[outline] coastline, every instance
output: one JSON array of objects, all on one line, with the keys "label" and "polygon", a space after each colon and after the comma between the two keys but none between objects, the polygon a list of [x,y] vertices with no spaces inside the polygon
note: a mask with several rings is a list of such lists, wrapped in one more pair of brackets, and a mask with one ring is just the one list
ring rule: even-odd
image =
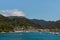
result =
[{"label": "coastline", "polygon": [[[15,31],[13,32],[0,32],[1,33],[15,33],[26,32],[39,32],[37,31]],[[46,33],[56,34],[60,34],[60,32],[48,32]],[[44,32],[40,32],[38,33],[42,33]]]}]

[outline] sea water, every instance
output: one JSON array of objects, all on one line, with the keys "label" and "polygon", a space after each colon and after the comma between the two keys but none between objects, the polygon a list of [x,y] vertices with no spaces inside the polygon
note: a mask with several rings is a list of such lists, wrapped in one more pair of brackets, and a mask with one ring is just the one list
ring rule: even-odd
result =
[{"label": "sea water", "polygon": [[60,40],[60,33],[56,35],[56,34],[51,33],[47,32],[14,32],[12,33],[0,33],[0,40]]}]

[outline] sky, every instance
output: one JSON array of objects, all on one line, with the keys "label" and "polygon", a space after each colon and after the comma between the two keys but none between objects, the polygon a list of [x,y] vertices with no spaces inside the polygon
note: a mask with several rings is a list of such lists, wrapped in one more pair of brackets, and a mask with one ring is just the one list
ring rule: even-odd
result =
[{"label": "sky", "polygon": [[0,14],[2,14],[6,16],[12,16],[10,15],[15,16],[24,16],[31,19],[38,19],[49,20],[53,21],[54,20],[60,20],[60,0],[0,0]]}]

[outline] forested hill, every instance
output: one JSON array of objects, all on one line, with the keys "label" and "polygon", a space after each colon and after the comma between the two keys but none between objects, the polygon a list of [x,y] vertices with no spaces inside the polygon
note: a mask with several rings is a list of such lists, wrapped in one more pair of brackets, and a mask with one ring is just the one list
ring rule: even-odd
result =
[{"label": "forested hill", "polygon": [[35,19],[33,19],[31,20],[40,25],[41,25],[41,28],[48,29],[60,29],[60,20],[54,21],[48,21]]},{"label": "forested hill", "polygon": [[51,29],[60,29],[60,20],[56,21],[52,23],[48,24],[46,28]]},{"label": "forested hill", "polygon": [[2,31],[6,32],[11,31],[20,30],[20,28],[23,28],[24,30],[31,29],[39,29],[41,26],[36,23],[35,23],[32,21],[24,17],[13,16],[7,17],[4,16],[0,14],[0,31]]},{"label": "forested hill", "polygon": [[43,27],[45,27],[50,24],[56,22],[54,21],[50,21],[42,20],[36,19],[32,19],[32,21],[42,26]]},{"label": "forested hill", "polygon": [[48,21],[35,19],[31,20],[33,19],[29,19],[25,17],[19,16],[9,16],[7,17],[0,14],[0,32],[4,32],[15,31],[19,31],[23,30],[21,31],[31,30],[32,31],[38,29],[60,29],[60,20],[56,21]]}]

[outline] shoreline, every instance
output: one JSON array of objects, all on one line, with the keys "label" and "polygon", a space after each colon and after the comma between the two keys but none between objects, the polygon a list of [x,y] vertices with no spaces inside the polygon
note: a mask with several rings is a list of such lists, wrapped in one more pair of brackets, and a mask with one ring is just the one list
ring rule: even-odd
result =
[{"label": "shoreline", "polygon": [[[13,32],[0,32],[1,33],[13,33],[24,32],[39,32],[37,31],[15,31]],[[56,34],[54,33],[59,34],[60,32],[47,32],[50,33]],[[43,32],[42,31],[42,33],[43,33]]]}]

